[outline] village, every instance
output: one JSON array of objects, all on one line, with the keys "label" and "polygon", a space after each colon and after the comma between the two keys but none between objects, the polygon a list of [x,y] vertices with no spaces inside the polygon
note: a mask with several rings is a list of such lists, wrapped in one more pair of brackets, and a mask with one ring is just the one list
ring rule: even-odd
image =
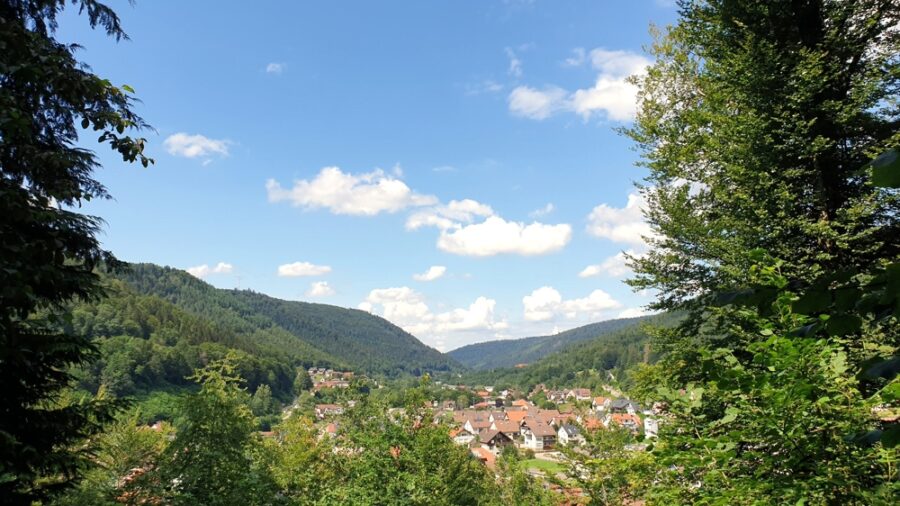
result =
[{"label": "village", "polygon": [[[470,387],[465,385],[452,385],[435,382],[449,396],[457,392],[466,393],[456,398],[476,400],[467,406],[459,405],[457,400],[431,400],[428,406],[433,414],[433,423],[444,423],[448,428],[448,436],[454,443],[468,448],[472,456],[490,469],[494,469],[501,452],[513,450],[523,457],[523,468],[533,476],[539,478],[553,477],[564,481],[567,457],[566,451],[588,452],[585,435],[610,430],[625,430],[634,442],[625,447],[631,451],[644,451],[648,441],[657,437],[660,415],[659,404],[646,408],[629,399],[613,386],[606,385],[594,392],[587,388],[551,389],[540,383],[527,393],[511,389],[498,390],[491,386]],[[341,418],[355,403],[351,401],[315,404],[314,415],[322,437],[338,437],[341,429]],[[311,368],[308,372],[313,380],[313,392],[328,388],[347,388],[354,373]],[[393,414],[403,413],[404,408],[395,407],[388,410]]]}]

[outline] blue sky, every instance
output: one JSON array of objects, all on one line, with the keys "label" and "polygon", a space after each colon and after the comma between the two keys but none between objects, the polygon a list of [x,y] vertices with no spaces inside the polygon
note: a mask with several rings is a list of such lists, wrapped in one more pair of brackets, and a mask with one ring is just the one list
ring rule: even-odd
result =
[{"label": "blue sky", "polygon": [[99,149],[104,167],[98,174],[116,200],[89,204],[84,209],[107,220],[103,243],[121,258],[185,268],[216,286],[248,288],[282,298],[364,308],[396,322],[430,345],[447,350],[472,342],[544,334],[639,311],[650,299],[625,287],[620,251],[642,252],[644,226],[632,183],[643,176],[630,141],[613,130],[629,123],[634,111],[634,91],[623,79],[649,63],[641,48],[650,42],[649,25],[672,23],[677,13],[668,2],[653,0],[630,2],[534,1],[356,2],[183,2],[143,0],[133,7],[115,1],[131,40],[118,43],[92,31],[72,13],[62,18],[58,38],[85,46],[79,55],[99,74],[136,89],[142,115],[157,131],[146,133],[156,165],[148,169],[128,166]]}]

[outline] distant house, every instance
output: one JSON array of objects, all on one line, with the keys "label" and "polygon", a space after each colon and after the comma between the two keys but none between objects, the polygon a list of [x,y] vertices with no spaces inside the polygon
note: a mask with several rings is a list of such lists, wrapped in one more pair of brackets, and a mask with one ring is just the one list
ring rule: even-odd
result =
[{"label": "distant house", "polygon": [[502,448],[513,444],[513,440],[508,436],[502,432],[488,428],[489,429],[483,429],[479,434],[479,440],[482,446],[494,452],[499,452]]},{"label": "distant house", "polygon": [[552,448],[555,445],[557,433],[551,426],[536,419],[527,419],[520,430],[524,443],[525,447],[534,450],[543,450]]},{"label": "distant house", "polygon": [[608,397],[598,396],[593,398],[592,403],[592,408],[599,413],[605,412],[609,408],[611,401]]},{"label": "distant house", "polygon": [[520,432],[520,428],[519,423],[509,420],[498,420],[492,422],[491,429],[499,431],[503,433],[508,436],[512,441],[519,436]]},{"label": "distant house", "polygon": [[577,388],[569,391],[566,395],[567,398],[573,398],[577,401],[587,401],[592,399],[592,396],[590,390],[585,388]]},{"label": "distant house", "polygon": [[576,445],[584,444],[585,441],[579,430],[576,426],[569,424],[563,424],[557,432],[557,439],[560,445],[567,446],[571,444],[578,444]]},{"label": "distant house", "polygon": [[452,411],[456,409],[456,405],[455,401],[451,400],[446,400],[441,403],[441,408],[446,411]]},{"label": "distant house", "polygon": [[519,424],[529,415],[529,411],[521,410],[523,411],[507,411],[506,414],[508,420]]},{"label": "distant house", "polygon": [[463,426],[466,430],[474,434],[479,433],[483,429],[490,428],[492,422],[491,422],[486,418],[469,418]]},{"label": "distant house", "polygon": [[529,401],[525,399],[519,399],[512,402],[512,406],[515,407],[527,408],[533,406],[533,404]]},{"label": "distant house", "polygon": [[323,419],[326,417],[331,416],[342,415],[344,411],[343,407],[339,405],[333,404],[317,404],[315,407],[315,414],[318,419]]},{"label": "distant house", "polygon": [[456,443],[460,445],[467,445],[475,439],[475,435],[469,431],[464,428],[458,428],[450,431],[450,436],[452,440]]},{"label": "distant house", "polygon": [[470,451],[473,456],[484,464],[489,468],[493,469],[495,467],[496,457],[492,452],[485,448],[481,447],[473,448]]},{"label": "distant house", "polygon": [[649,417],[645,417],[644,422],[644,433],[646,438],[654,438],[658,437],[658,420]]},{"label": "distant house", "polygon": [[626,428],[634,432],[638,432],[642,425],[640,417],[634,414],[622,413],[612,413],[605,419],[605,425],[608,427],[613,424]]},{"label": "distant house", "polygon": [[332,437],[332,438],[337,436],[338,430],[338,426],[337,424],[332,422],[328,424],[325,428],[324,432],[326,436]]},{"label": "distant house", "polygon": [[609,406],[609,411],[612,413],[626,413],[631,415],[635,415],[641,411],[639,406],[631,400],[620,398],[612,401]]}]

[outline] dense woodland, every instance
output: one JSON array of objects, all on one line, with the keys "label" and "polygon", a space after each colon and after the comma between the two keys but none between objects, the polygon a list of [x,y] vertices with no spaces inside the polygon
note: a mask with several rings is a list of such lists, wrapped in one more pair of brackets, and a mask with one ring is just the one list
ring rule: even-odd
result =
[{"label": "dense woodland", "polygon": [[[894,504],[900,492],[900,219],[900,60],[900,4],[893,0],[680,0],[678,23],[654,30],[653,65],[632,80],[640,90],[636,122],[622,132],[634,140],[649,175],[640,186],[652,232],[647,256],[631,258],[634,288],[653,290],[658,316],[572,345],[522,368],[473,373],[469,381],[521,386],[615,383],[643,403],[660,406],[659,438],[638,452],[631,438],[612,431],[590,436],[584,451],[567,455],[569,477],[589,504]],[[179,271],[148,265],[123,266],[97,240],[102,221],[77,212],[84,201],[110,197],[95,176],[97,155],[77,147],[80,125],[127,161],[150,166],[131,88],[112,84],[77,61],[75,49],[53,38],[64,2],[56,0],[0,2],[0,421],[0,498],[8,504],[553,504],[563,501],[516,466],[517,454],[502,454],[491,472],[453,442],[425,404],[436,394],[430,376],[461,379],[463,367],[382,319],[354,310],[273,299],[253,292],[216,289]],[[387,380],[384,390],[364,381],[321,398],[356,403],[343,420],[339,438],[321,437],[306,415],[313,398],[297,369],[316,364],[349,367]],[[92,0],[75,0],[91,27],[117,39],[127,36],[114,11]],[[282,416],[281,408],[299,392],[297,409]],[[147,409],[167,422],[148,428]],[[261,438],[259,428],[274,428],[279,437]]]},{"label": "dense woodland", "polygon": [[529,364],[535,362],[572,344],[593,339],[639,322],[642,318],[623,318],[589,324],[552,335],[509,340],[499,340],[467,345],[449,352],[449,355],[464,365],[474,369],[485,369],[506,368],[521,364]]}]

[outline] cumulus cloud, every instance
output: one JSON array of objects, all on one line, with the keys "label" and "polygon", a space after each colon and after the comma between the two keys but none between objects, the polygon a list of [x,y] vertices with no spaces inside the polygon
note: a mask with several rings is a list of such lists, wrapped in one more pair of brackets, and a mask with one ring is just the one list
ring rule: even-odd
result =
[{"label": "cumulus cloud", "polygon": [[483,296],[479,297],[467,307],[454,309],[446,312],[436,313],[432,312],[422,294],[408,287],[373,289],[358,307],[362,310],[378,314],[416,336],[439,340],[445,343],[445,337],[438,337],[450,333],[491,330],[496,331],[508,328],[507,322],[494,316],[496,301]]},{"label": "cumulus cloud", "polygon": [[[558,112],[565,111],[574,112],[586,120],[598,113],[613,121],[628,121],[635,116],[637,104],[637,87],[628,82],[628,77],[645,73],[650,61],[641,55],[627,51],[612,51],[597,47],[588,54],[593,69],[598,72],[593,86],[569,92],[556,86],[549,85],[541,89],[525,86],[516,87],[509,95],[509,109],[512,114],[536,120],[543,120]],[[565,60],[564,66],[580,66],[586,59],[584,49],[576,48],[573,52],[573,56]]]},{"label": "cumulus cloud", "polygon": [[406,226],[407,230],[415,230],[427,226],[433,226],[441,231],[436,245],[443,251],[459,255],[481,257],[503,254],[538,255],[555,252],[563,248],[571,240],[571,226],[567,224],[550,225],[536,222],[529,224],[506,220],[496,215],[491,207],[470,199],[464,199],[433,207],[414,213],[407,219]]},{"label": "cumulus cloud", "polygon": [[353,174],[343,172],[339,167],[325,167],[311,180],[295,180],[292,188],[284,188],[274,179],[268,180],[266,185],[269,201],[274,203],[286,201],[295,206],[309,209],[324,208],[336,214],[361,215],[374,215],[384,212],[392,213],[410,207],[436,204],[438,200],[434,196],[422,195],[414,192],[401,180],[378,169],[369,173]]},{"label": "cumulus cloud", "polygon": [[204,264],[186,269],[188,273],[198,278],[203,278],[209,275],[216,274],[227,274],[233,272],[233,265],[225,262],[220,262],[211,268],[208,264]]},{"label": "cumulus cloud", "polygon": [[512,90],[508,98],[509,111],[514,115],[531,119],[540,120],[546,119],[558,111],[567,109],[569,105],[566,90],[556,86],[549,86],[539,89],[527,86],[518,86]]},{"label": "cumulus cloud", "polygon": [[583,318],[595,318],[610,310],[620,308],[621,304],[604,291],[599,289],[593,291],[587,297],[565,300],[555,288],[549,286],[545,286],[535,290],[529,295],[523,296],[524,318],[529,321],[545,321],[560,317],[564,317],[568,319]]},{"label": "cumulus cloud", "polygon": [[271,74],[279,75],[285,70],[286,66],[284,63],[271,62],[267,64],[266,69],[265,68],[266,73]]},{"label": "cumulus cloud", "polygon": [[228,146],[229,142],[225,140],[218,140],[209,138],[199,134],[190,135],[186,133],[180,132],[171,135],[164,140],[164,147],[169,154],[188,158],[206,158],[216,155],[226,158],[229,154]]},{"label": "cumulus cloud", "polygon": [[620,252],[613,256],[609,257],[599,264],[590,265],[584,268],[577,276],[584,278],[602,275],[613,277],[620,277],[632,271],[627,264],[627,260],[626,256],[631,256],[637,258],[641,258],[643,254],[638,254],[633,250],[629,250],[625,252]]},{"label": "cumulus cloud", "polygon": [[427,271],[421,274],[414,274],[413,277],[416,281],[424,281],[422,282],[432,281],[441,278],[446,272],[446,266],[431,266]]},{"label": "cumulus cloud", "polygon": [[431,207],[414,213],[407,218],[406,225],[407,230],[416,230],[424,226],[433,226],[443,230],[458,227],[460,223],[470,223],[478,217],[492,216],[494,212],[491,207],[471,199],[451,200],[448,204]]},{"label": "cumulus cloud", "polygon": [[311,283],[310,287],[305,294],[310,297],[325,297],[330,296],[335,294],[335,290],[325,281],[320,281]]},{"label": "cumulus cloud", "polygon": [[608,239],[618,243],[624,243],[642,247],[646,245],[645,237],[649,238],[654,236],[653,230],[645,220],[643,214],[643,210],[646,204],[644,198],[640,193],[632,192],[628,197],[626,206],[622,208],[616,208],[606,204],[600,204],[593,209],[587,218],[588,222],[587,229],[589,233],[595,236]]},{"label": "cumulus cloud", "polygon": [[564,248],[571,239],[572,232],[570,224],[549,225],[536,222],[526,224],[522,222],[508,221],[498,216],[490,216],[482,222],[442,231],[437,244],[439,249],[454,254],[481,257],[500,254],[539,255],[555,252]]},{"label": "cumulus cloud", "polygon": [[316,265],[306,261],[302,262],[296,262],[288,264],[283,264],[278,267],[278,276],[285,277],[296,277],[319,276],[329,273],[332,270],[330,266],[322,265]]}]

